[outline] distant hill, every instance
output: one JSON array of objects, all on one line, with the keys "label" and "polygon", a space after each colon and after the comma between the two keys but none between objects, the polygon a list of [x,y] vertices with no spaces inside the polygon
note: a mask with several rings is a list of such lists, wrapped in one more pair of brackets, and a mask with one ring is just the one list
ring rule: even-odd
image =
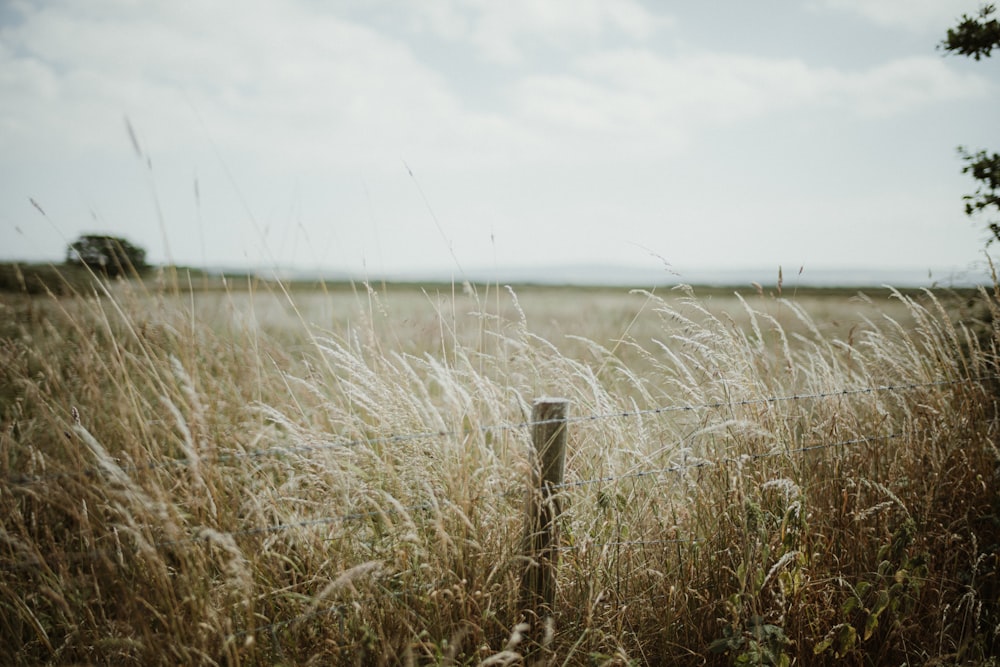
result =
[{"label": "distant hill", "polygon": [[[180,287],[222,286],[221,276],[232,279],[248,276],[267,281],[274,280],[309,283],[386,282],[437,284],[468,281],[481,284],[596,286],[638,288],[671,287],[681,284],[715,287],[747,288],[756,285],[775,288],[779,278],[778,268],[737,268],[680,270],[596,264],[567,264],[548,267],[535,266],[475,268],[463,272],[444,270],[421,270],[388,272],[383,275],[314,269],[216,266],[201,268],[177,267]],[[839,269],[807,269],[783,271],[782,282],[785,289],[842,287],[851,288],[891,286],[901,288],[928,287],[948,287],[961,288],[991,283],[987,271],[937,272],[921,269],[881,269],[861,268]],[[90,275],[84,268],[60,264],[20,263],[0,263],[0,291],[14,292],[66,294],[89,290]],[[145,275],[155,275],[159,269],[153,267]]]},{"label": "distant hill", "polygon": [[[436,283],[468,280],[477,283],[649,287],[673,286],[680,284],[745,287],[757,284],[774,286],[778,281],[778,267],[699,269],[674,271],[663,268],[640,268],[616,265],[588,264],[569,264],[549,267],[531,266],[485,268],[479,267],[467,270],[462,275],[457,271],[436,271],[424,270],[389,272],[385,276],[375,275],[365,276],[315,270],[259,271],[262,277],[278,276],[290,280],[326,280],[331,281],[358,280],[402,282],[431,282]],[[796,269],[783,271],[783,284],[788,287],[876,287],[887,285],[898,287],[966,287],[990,282],[986,271],[939,272],[922,269],[882,269],[860,268],[838,269],[803,269],[801,273]]]}]

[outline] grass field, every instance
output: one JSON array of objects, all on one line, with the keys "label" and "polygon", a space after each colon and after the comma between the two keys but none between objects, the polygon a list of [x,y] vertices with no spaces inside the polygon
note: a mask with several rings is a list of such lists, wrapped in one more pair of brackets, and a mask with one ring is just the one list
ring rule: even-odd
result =
[{"label": "grass field", "polygon": [[[4,664],[526,664],[983,664],[997,651],[1000,619],[996,342],[993,293],[815,291],[667,289],[650,291],[488,286],[285,286],[242,279],[207,285],[170,275],[99,287],[82,278],[57,295],[0,294],[0,661]],[[567,397],[571,413],[554,618],[529,634],[519,603],[532,402],[539,396]]]}]

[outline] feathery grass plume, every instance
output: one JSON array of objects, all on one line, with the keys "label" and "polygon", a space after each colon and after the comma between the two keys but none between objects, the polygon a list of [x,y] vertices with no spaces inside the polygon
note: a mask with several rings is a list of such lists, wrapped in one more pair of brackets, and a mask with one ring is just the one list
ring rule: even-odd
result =
[{"label": "feathery grass plume", "polygon": [[[246,287],[182,294],[134,283],[95,286],[66,297],[2,299],[18,325],[4,328],[0,358],[0,662],[124,664],[517,664],[529,650],[517,625],[524,495],[531,458],[529,415],[534,396],[560,394],[573,402],[561,504],[557,611],[543,646],[554,664],[701,663],[974,662],[996,653],[998,624],[995,501],[997,386],[995,293],[887,292],[850,298],[714,294],[706,300],[689,287],[666,294],[528,289],[482,298],[479,289],[424,291],[394,286],[297,291],[291,286],[248,281]],[[970,298],[995,317],[985,328],[968,319]]]}]

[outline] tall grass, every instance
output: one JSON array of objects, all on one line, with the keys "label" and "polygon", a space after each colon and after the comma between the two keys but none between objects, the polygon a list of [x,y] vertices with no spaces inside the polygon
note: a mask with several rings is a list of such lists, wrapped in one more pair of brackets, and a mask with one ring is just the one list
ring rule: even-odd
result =
[{"label": "tall grass", "polygon": [[[908,318],[873,317],[844,339],[829,335],[797,302],[760,297],[741,302],[739,317],[720,312],[694,296],[635,294],[648,320],[638,337],[634,319],[610,338],[581,329],[573,339],[550,340],[535,330],[512,292],[469,292],[421,302],[434,318],[427,345],[415,340],[382,292],[361,288],[349,323],[314,323],[288,291],[273,294],[295,326],[263,327],[254,300],[232,292],[210,318],[199,311],[198,298],[128,284],[27,305],[8,297],[11,319],[0,350],[0,662],[7,664],[520,664],[528,647],[518,628],[523,495],[530,465],[527,421],[534,397],[553,393],[572,400],[555,622],[532,658],[546,664],[959,664],[985,660],[997,650],[999,562],[995,336],[955,317],[942,295],[896,296]],[[996,302],[984,292],[979,299],[996,314]]]}]

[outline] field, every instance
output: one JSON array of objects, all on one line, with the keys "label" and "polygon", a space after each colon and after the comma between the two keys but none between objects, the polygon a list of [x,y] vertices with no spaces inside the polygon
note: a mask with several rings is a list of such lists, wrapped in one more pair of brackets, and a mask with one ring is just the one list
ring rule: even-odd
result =
[{"label": "field", "polygon": [[[139,282],[69,285],[58,294],[0,293],[0,664],[529,664],[574,665],[677,664],[983,664],[1000,648],[1000,516],[996,408],[998,378],[993,289],[970,293],[812,290],[600,289],[450,285],[282,285],[243,278],[210,283],[169,273]],[[564,482],[558,490],[560,540],[552,615],[525,614],[521,589],[525,568],[525,498],[532,473],[531,404],[544,395],[570,400]]]}]

